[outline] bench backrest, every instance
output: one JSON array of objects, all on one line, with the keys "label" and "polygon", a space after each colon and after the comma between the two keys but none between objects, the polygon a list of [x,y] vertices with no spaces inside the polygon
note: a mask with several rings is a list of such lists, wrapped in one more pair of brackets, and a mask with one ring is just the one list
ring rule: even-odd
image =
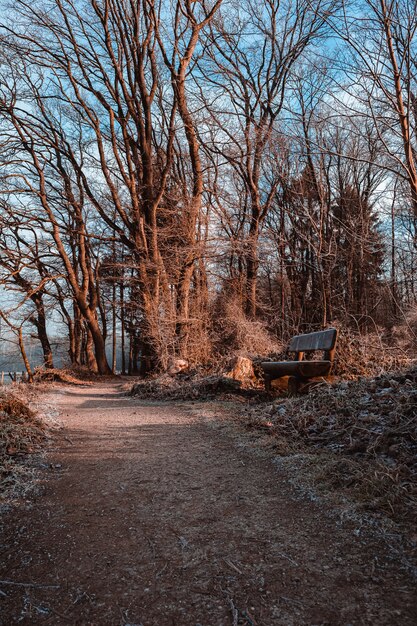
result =
[{"label": "bench backrest", "polygon": [[330,359],[333,355],[331,354],[335,347],[337,336],[337,329],[332,328],[321,331],[302,335],[294,336],[289,345],[289,351],[301,353],[310,351],[321,350],[328,352]]}]

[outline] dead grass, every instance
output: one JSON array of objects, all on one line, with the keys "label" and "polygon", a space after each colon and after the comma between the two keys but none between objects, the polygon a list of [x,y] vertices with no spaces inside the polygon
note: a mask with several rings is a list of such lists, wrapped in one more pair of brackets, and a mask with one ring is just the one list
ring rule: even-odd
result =
[{"label": "dead grass", "polygon": [[279,400],[268,406],[260,405],[250,410],[245,424],[248,429],[262,429],[276,439],[277,454],[287,457],[288,464],[295,456],[305,479],[320,491],[335,491],[354,500],[359,508],[383,513],[397,522],[413,522],[417,513],[417,368],[405,372],[351,382],[346,382],[333,386],[322,386],[311,391],[309,395]]},{"label": "dead grass", "polygon": [[337,323],[331,324],[338,329],[338,337],[333,371],[333,375],[345,379],[353,380],[360,376],[372,377],[381,375],[388,371],[409,367],[413,362],[412,353],[401,345],[399,341],[392,342],[393,338],[388,336],[386,332],[376,327],[374,331],[362,334]]},{"label": "dead grass", "polygon": [[282,342],[268,331],[266,322],[249,318],[243,310],[239,298],[235,297],[226,298],[223,294],[215,303],[213,309],[213,317],[212,340],[215,354],[220,357],[243,356],[252,358],[261,355],[268,355],[282,352]]},{"label": "dead grass", "polygon": [[0,501],[4,501],[19,494],[23,494],[28,490],[29,480],[33,474],[33,470],[28,463],[29,456],[39,450],[46,437],[45,425],[41,422],[24,402],[11,393],[3,392],[0,395]]}]

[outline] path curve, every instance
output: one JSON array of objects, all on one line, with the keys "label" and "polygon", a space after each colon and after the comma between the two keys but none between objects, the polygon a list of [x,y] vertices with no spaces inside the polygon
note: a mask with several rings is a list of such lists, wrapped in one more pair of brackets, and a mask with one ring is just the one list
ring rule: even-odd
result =
[{"label": "path curve", "polygon": [[285,480],[268,459],[260,458],[238,445],[234,435],[211,427],[207,421],[178,406],[150,405],[124,396],[117,385],[96,385],[92,387],[57,389],[44,400],[58,407],[64,426],[47,457],[51,468],[45,471],[45,487],[32,505],[20,508],[6,515],[1,548],[0,623],[5,626],[9,624],[187,626],[216,626],[389,625],[417,623],[415,583],[377,540],[371,542],[350,522],[341,524],[316,503],[297,498]]}]

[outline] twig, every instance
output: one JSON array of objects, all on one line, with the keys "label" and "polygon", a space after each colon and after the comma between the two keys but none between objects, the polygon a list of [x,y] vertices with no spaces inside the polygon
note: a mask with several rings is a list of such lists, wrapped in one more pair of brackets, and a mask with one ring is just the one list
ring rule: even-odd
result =
[{"label": "twig", "polygon": [[294,604],[301,606],[302,606],[302,603],[299,601],[295,599],[290,598],[283,596],[278,596],[280,599],[285,601],[286,602]]},{"label": "twig", "polygon": [[277,553],[279,557],[280,556],[286,559],[290,562],[297,567],[298,567],[298,563],[296,562],[287,555],[283,553]]},{"label": "twig", "polygon": [[0,580],[0,584],[3,585],[9,585],[25,587],[39,588],[50,589],[57,589],[61,587],[58,585],[46,585],[35,583],[25,583],[12,581],[4,580]]},{"label": "twig", "polygon": [[245,618],[250,626],[257,626],[257,622],[255,620],[247,610],[245,611],[243,611],[242,614]]},{"label": "twig", "polygon": [[225,559],[223,559],[226,564],[240,574],[244,573],[235,565],[229,560],[224,558]]},{"label": "twig", "polygon": [[166,562],[165,564],[161,570],[157,573],[155,577],[158,578],[166,569],[168,565]]},{"label": "twig", "polygon": [[70,615],[65,615],[65,613],[60,613],[54,609],[52,609],[49,617],[48,620],[55,615],[67,621],[73,621],[73,617],[69,616]]},{"label": "twig", "polygon": [[232,598],[229,597],[229,602],[232,614],[233,622],[233,626],[238,626],[239,613],[234,604]]},{"label": "twig", "polygon": [[156,557],[156,553],[155,544],[146,534],[145,537],[150,547],[152,554],[154,561]]}]

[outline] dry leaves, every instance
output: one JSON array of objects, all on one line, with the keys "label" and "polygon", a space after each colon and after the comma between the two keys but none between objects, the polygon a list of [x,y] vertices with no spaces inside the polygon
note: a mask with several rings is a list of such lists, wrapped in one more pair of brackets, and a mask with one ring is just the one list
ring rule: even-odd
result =
[{"label": "dry leaves", "polygon": [[34,472],[27,463],[28,456],[38,450],[46,438],[45,426],[35,415],[24,402],[9,392],[1,392],[0,397],[0,500],[25,491],[28,478]]}]

